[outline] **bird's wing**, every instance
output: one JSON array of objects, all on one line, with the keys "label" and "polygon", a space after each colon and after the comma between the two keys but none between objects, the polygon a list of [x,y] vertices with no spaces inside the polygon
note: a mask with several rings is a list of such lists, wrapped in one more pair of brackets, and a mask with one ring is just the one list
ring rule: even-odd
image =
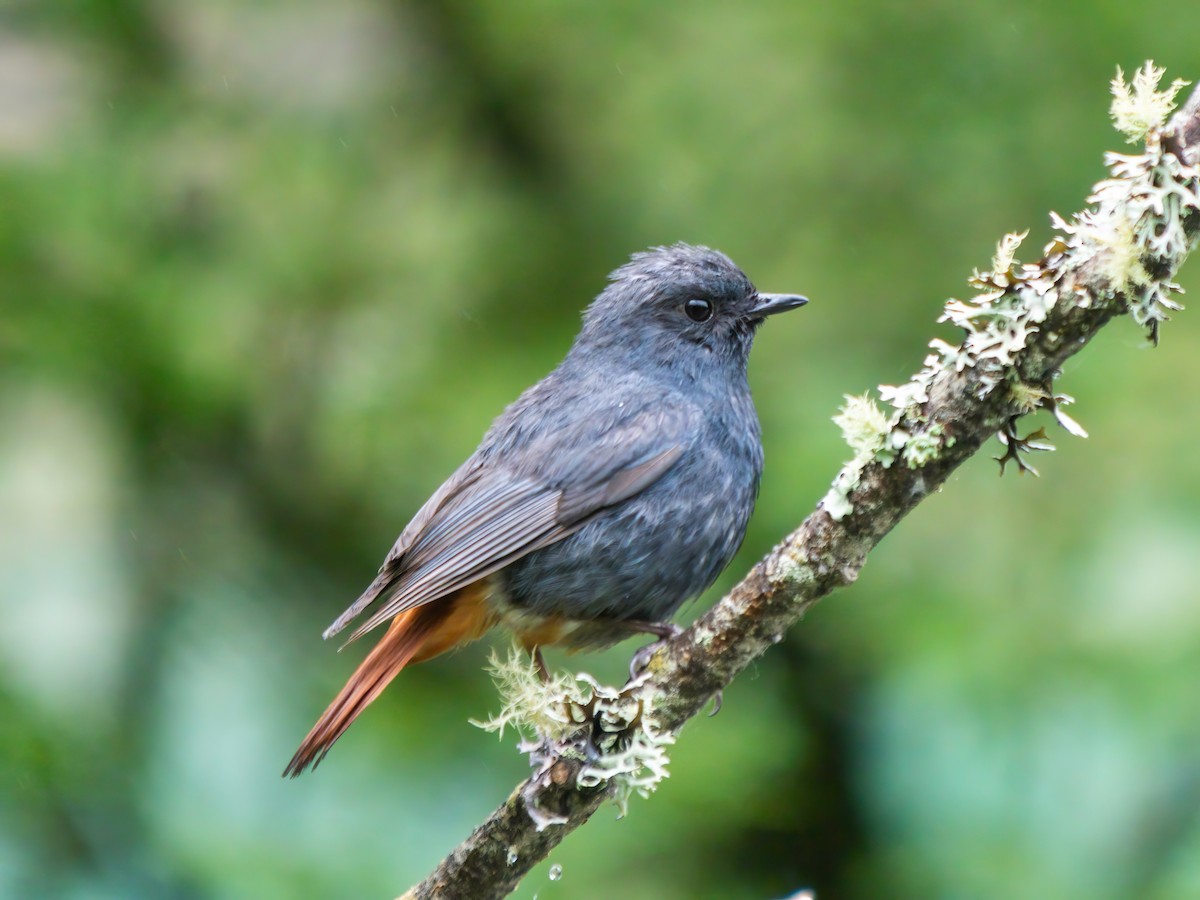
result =
[{"label": "bird's wing", "polygon": [[696,418],[686,406],[644,411],[612,423],[613,416],[595,415],[533,443],[521,457],[546,461],[536,473],[528,467],[508,467],[494,459],[484,464],[474,456],[430,499],[404,531],[371,587],[326,630],[326,638],[336,634],[377,600],[380,606],[350,635],[350,642],[396,615],[449,594],[500,569],[524,555],[567,537],[597,514],[639,493],[666,473],[684,453]]},{"label": "bird's wing", "polygon": [[404,529],[387,555],[376,577],[371,584],[323,633],[323,638],[328,639],[342,631],[350,621],[358,617],[395,580],[399,561],[450,497],[462,491],[478,477],[478,457],[472,456],[442,484],[418,511]]}]

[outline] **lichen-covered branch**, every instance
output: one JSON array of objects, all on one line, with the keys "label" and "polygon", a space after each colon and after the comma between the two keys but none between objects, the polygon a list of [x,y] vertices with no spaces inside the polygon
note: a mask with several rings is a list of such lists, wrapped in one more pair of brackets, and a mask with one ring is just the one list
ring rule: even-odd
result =
[{"label": "lichen-covered branch", "polygon": [[[837,419],[856,455],[839,474],[816,512],[752,569],[745,579],[686,631],[664,643],[648,662],[646,678],[627,688],[622,701],[636,700],[636,718],[653,722],[652,734],[672,736],[823,596],[855,580],[873,546],[994,434],[1003,436],[1003,459],[1029,469],[1023,455],[1047,447],[1042,430],[1021,437],[1019,418],[1040,408],[1049,411],[1069,435],[1086,434],[1062,409],[1071,399],[1053,391],[1060,367],[1114,317],[1128,312],[1155,341],[1180,289],[1170,281],[1200,234],[1200,88],[1169,123],[1165,123],[1180,81],[1159,92],[1162,71],[1147,63],[1127,84],[1120,72],[1113,85],[1115,126],[1131,140],[1144,142],[1143,154],[1107,156],[1111,177],[1096,186],[1087,209],[1068,220],[1052,214],[1055,234],[1038,262],[1022,264],[1015,257],[1024,234],[1004,238],[989,271],[972,275],[973,298],[948,302],[943,318],[966,333],[958,345],[935,339],[922,369],[905,385],[880,387],[886,412],[867,397],[850,398]],[[595,764],[594,724],[566,736],[527,744],[538,771],[405,898],[503,897],[512,891],[526,872],[617,789],[620,782],[578,777]],[[578,696],[565,708],[579,710]]]}]

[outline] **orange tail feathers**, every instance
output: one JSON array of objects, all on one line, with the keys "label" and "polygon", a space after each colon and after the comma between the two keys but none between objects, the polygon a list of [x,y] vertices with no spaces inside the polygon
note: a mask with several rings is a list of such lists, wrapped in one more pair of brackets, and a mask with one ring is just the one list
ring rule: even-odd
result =
[{"label": "orange tail feathers", "polygon": [[493,622],[486,603],[486,584],[476,583],[438,601],[401,613],[394,618],[386,633],[359,666],[307,735],[283,772],[284,777],[296,777],[309,767],[315,768],[358,716],[410,662],[426,660],[458,645],[479,638]]}]

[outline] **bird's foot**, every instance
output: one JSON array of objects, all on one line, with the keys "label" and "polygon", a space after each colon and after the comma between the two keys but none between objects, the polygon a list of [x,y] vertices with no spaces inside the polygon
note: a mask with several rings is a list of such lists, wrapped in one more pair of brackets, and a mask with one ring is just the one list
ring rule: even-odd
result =
[{"label": "bird's foot", "polygon": [[723,689],[719,689],[711,696],[712,704],[712,708],[708,715],[710,718],[715,716],[721,711],[723,700]]},{"label": "bird's foot", "polygon": [[631,629],[643,633],[653,634],[657,636],[657,640],[639,649],[631,659],[630,668],[630,681],[634,681],[643,674],[653,656],[663,643],[681,634],[683,630],[680,626],[670,622],[652,622],[636,621],[629,623]]}]

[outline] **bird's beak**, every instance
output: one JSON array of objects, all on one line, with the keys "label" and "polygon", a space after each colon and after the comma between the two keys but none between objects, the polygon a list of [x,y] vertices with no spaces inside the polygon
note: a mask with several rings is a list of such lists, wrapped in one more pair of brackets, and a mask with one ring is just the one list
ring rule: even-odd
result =
[{"label": "bird's beak", "polygon": [[754,307],[751,312],[751,316],[755,318],[761,318],[801,307],[808,303],[808,298],[799,295],[783,294],[759,293]]}]

